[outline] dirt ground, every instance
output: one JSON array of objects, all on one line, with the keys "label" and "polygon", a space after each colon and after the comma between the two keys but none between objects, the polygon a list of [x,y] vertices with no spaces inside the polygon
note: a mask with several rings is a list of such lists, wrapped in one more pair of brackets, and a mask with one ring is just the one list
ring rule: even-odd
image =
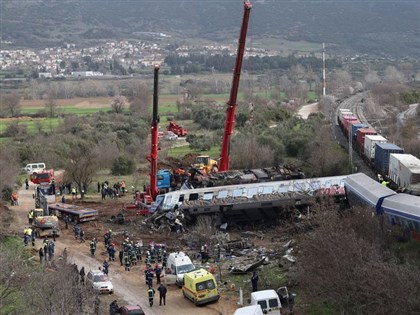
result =
[{"label": "dirt ground", "polygon": [[298,115],[300,115],[303,119],[307,119],[310,114],[313,113],[318,112],[319,110],[318,106],[318,102],[314,103],[313,103],[306,105],[302,106],[302,108],[298,111]]},{"label": "dirt ground", "polygon": [[[185,249],[181,245],[175,234],[168,232],[158,234],[150,231],[141,223],[143,218],[133,213],[127,215],[127,219],[133,221],[128,225],[111,224],[109,220],[112,214],[116,214],[122,210],[123,201],[106,200],[108,201],[89,203],[89,207],[99,210],[99,220],[90,222],[82,223],[81,228],[86,232],[86,242],[84,243],[74,240],[72,233],[72,225],[66,230],[62,221],[60,221],[61,234],[56,243],[56,255],[62,252],[66,247],[70,261],[77,264],[80,269],[83,265],[86,271],[99,268],[107,257],[103,240],[103,236],[108,229],[112,229],[114,235],[113,240],[117,248],[117,255],[122,241],[124,232],[129,234],[131,240],[135,241],[141,239],[145,245],[153,242],[166,244],[169,252]],[[101,314],[108,314],[108,307],[112,300],[117,299],[120,306],[126,304],[138,304],[142,306],[148,315],[183,315],[187,313],[199,315],[223,314],[230,315],[236,310],[239,297],[238,291],[229,291],[224,285],[220,287],[221,297],[218,302],[199,307],[194,306],[191,302],[183,297],[182,290],[175,286],[168,286],[167,306],[158,306],[158,294],[155,298],[155,303],[153,307],[148,307],[147,292],[143,272],[145,265],[141,263],[127,272],[120,265],[119,261],[111,262],[109,276],[114,286],[115,294],[101,296]],[[27,226],[27,212],[35,206],[32,194],[35,186],[31,184],[28,191],[23,186],[19,191],[19,206],[2,207],[1,210],[4,214],[0,227],[3,232],[16,235],[22,235],[24,227]],[[99,240],[97,251],[95,257],[90,256],[89,243],[94,236]],[[41,246],[41,240],[36,240],[35,250]],[[125,196],[126,201],[131,200],[132,196]]]}]

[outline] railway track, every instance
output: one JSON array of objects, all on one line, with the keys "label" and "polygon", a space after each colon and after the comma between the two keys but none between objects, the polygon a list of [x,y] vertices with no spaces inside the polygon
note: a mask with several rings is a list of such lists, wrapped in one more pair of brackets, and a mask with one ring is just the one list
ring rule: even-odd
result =
[{"label": "railway track", "polygon": [[334,116],[330,118],[334,121],[333,126],[333,130],[336,140],[340,146],[347,150],[348,154],[349,153],[351,164],[353,164],[353,168],[352,172],[362,172],[373,178],[376,178],[376,175],[360,156],[356,153],[351,151],[353,150],[348,138],[344,136],[338,124],[338,120],[337,120],[339,109],[348,109],[356,115],[359,119],[361,123],[370,125],[364,114],[365,100],[369,96],[369,91],[366,91],[353,95],[337,104],[335,111],[333,110]]}]

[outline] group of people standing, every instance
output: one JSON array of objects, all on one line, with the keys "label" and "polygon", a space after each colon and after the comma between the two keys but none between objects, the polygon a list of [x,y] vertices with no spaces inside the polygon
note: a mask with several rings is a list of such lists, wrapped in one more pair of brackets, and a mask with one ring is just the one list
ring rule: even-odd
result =
[{"label": "group of people standing", "polygon": [[112,187],[108,181],[105,181],[101,183],[99,182],[97,183],[97,187],[98,193],[101,193],[102,200],[105,200],[107,197],[111,199],[115,199],[122,194],[123,194],[127,191],[126,189],[126,185],[125,181],[117,182]]}]

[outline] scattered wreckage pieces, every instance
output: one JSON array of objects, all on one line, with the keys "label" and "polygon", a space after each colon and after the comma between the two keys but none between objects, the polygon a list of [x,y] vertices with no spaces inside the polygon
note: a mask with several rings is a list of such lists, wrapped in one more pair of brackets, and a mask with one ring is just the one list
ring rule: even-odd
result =
[{"label": "scattered wreckage pieces", "polygon": [[230,267],[230,272],[233,274],[245,274],[250,272],[254,270],[264,264],[266,260],[266,257],[263,257],[257,261],[256,260],[252,258],[246,257],[246,258],[242,260],[236,259],[238,261],[236,265]]},{"label": "scattered wreckage pieces", "polygon": [[240,233],[245,236],[252,236],[256,238],[260,238],[258,239],[262,240],[264,239],[264,233],[260,231],[254,232],[250,231],[247,231]]}]

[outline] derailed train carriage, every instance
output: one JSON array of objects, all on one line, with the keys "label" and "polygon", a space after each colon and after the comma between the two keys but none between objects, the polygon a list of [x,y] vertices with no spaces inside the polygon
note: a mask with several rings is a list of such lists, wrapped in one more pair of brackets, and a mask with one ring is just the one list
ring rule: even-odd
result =
[{"label": "derailed train carriage", "polygon": [[370,207],[377,215],[385,215],[392,224],[398,224],[411,234],[411,237],[420,240],[420,197],[401,193],[397,193],[374,180],[362,173],[357,173],[347,177],[345,181],[345,187],[347,199],[351,205],[361,204]]},{"label": "derailed train carriage", "polygon": [[339,200],[345,197],[344,180],[346,176],[329,177],[281,181],[235,185],[211,187],[173,191],[157,197],[151,208],[155,216],[166,213],[171,213],[175,210],[180,211],[188,218],[192,219],[199,215],[208,214],[218,216],[225,222],[234,222],[262,220],[271,221],[282,215],[285,209],[302,207],[310,204],[321,198],[332,197]]}]

